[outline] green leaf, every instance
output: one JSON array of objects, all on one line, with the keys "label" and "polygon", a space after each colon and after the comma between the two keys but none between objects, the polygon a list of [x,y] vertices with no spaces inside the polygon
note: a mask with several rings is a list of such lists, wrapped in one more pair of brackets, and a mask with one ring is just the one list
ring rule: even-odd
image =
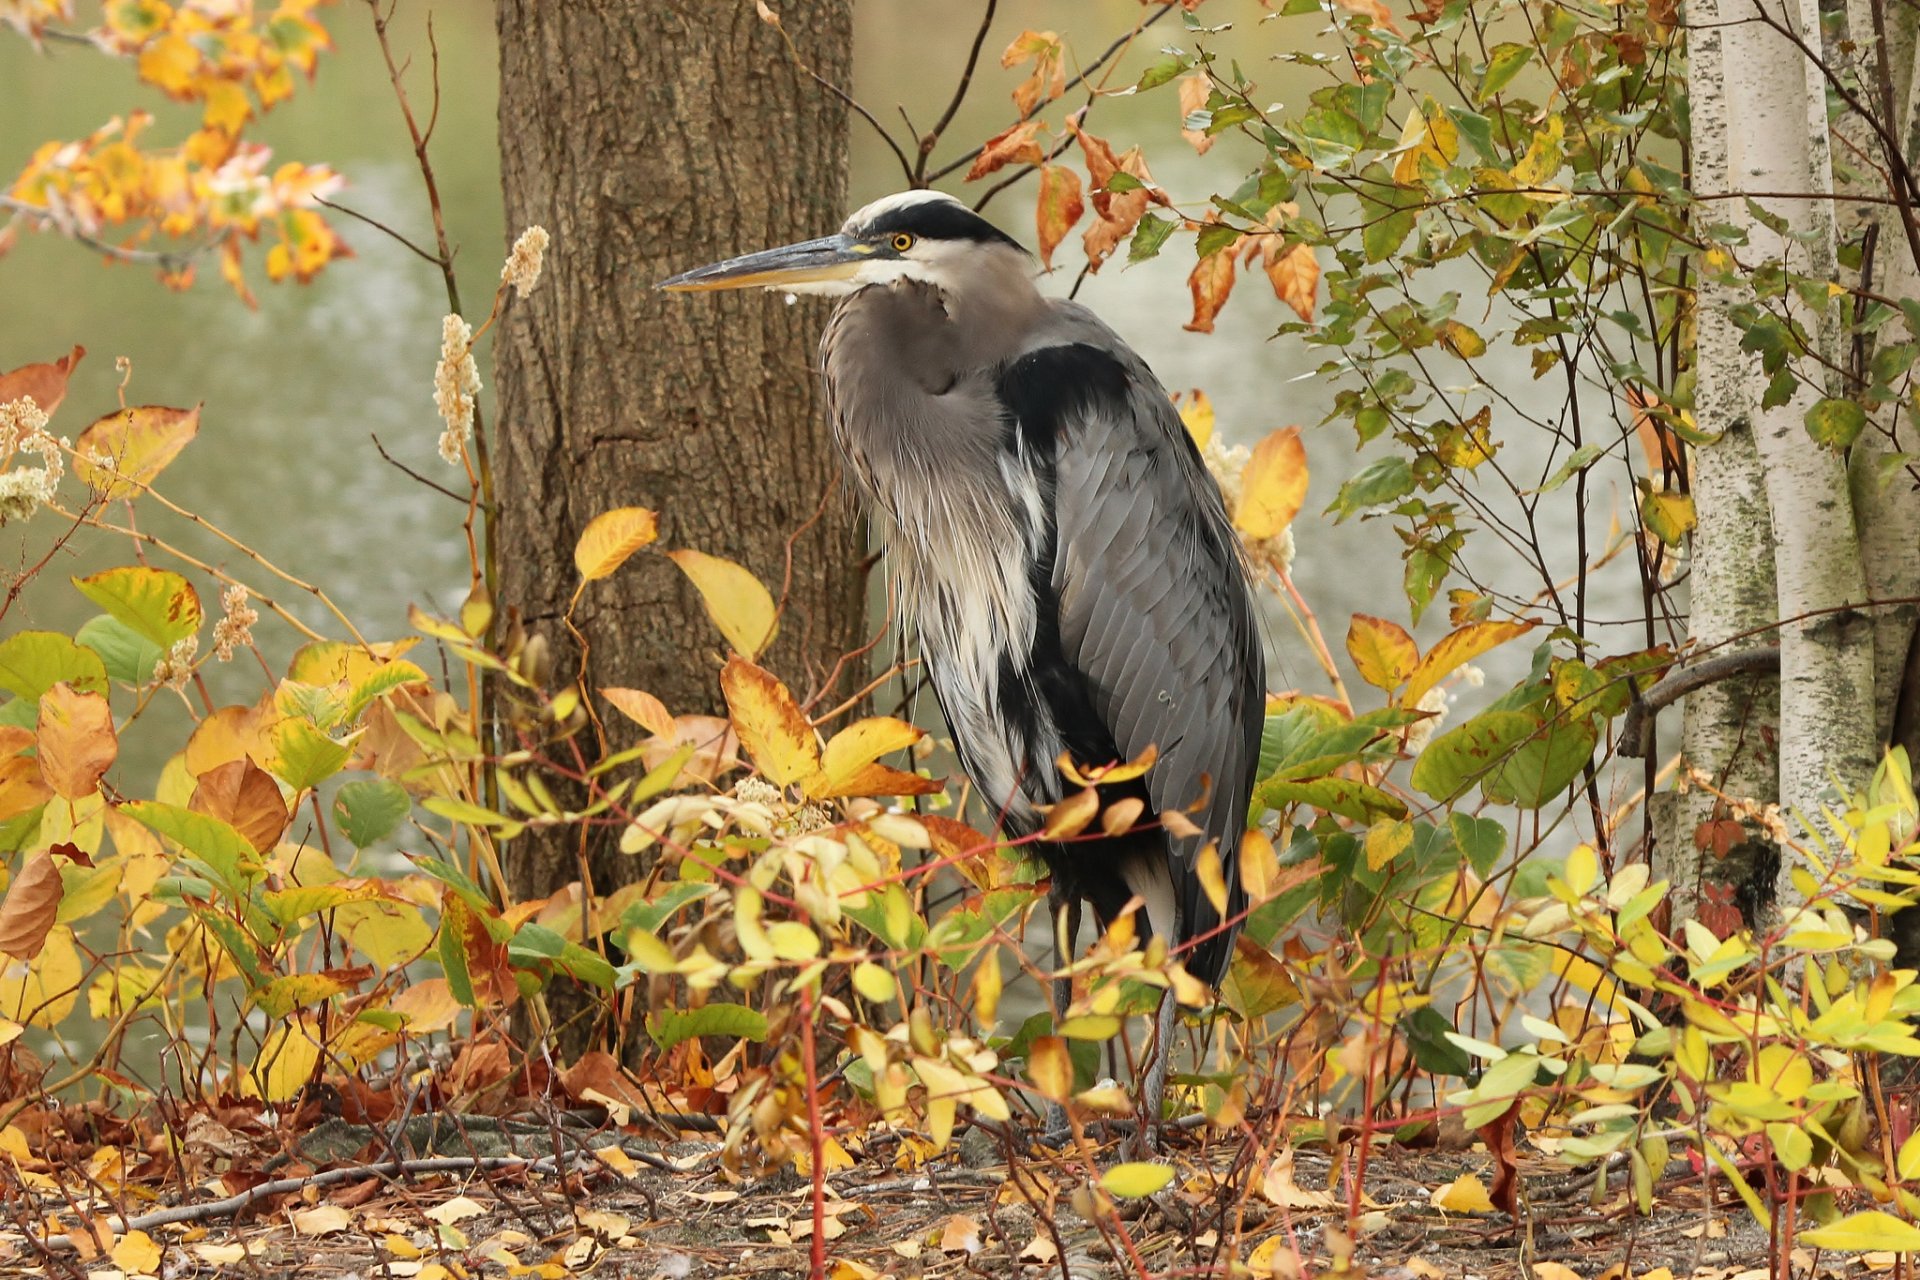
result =
[{"label": "green leaf", "polygon": [[388,779],[350,781],[341,786],[333,801],[333,815],[341,831],[356,848],[365,848],[389,837],[411,812],[412,802],[404,788]]},{"label": "green leaf", "polygon": [[1476,875],[1485,880],[1506,850],[1508,837],[1502,825],[1493,819],[1481,818],[1456,811],[1449,815],[1449,826],[1456,846]]},{"label": "green leaf", "polygon": [[1404,818],[1408,812],[1405,805],[1390,794],[1372,785],[1341,777],[1322,777],[1304,781],[1272,780],[1260,785],[1256,792],[1257,801],[1275,810],[1302,803],[1355,821],[1370,822],[1379,817]]},{"label": "green leaf", "polygon": [[1342,485],[1326,511],[1337,514],[1337,522],[1358,511],[1395,502],[1413,491],[1415,483],[1410,463],[1405,457],[1394,455],[1381,458],[1369,464]]},{"label": "green leaf", "polygon": [[202,618],[200,600],[191,583],[177,573],[141,566],[126,566],[71,580],[81,593],[133,631],[164,649],[196,633]]},{"label": "green leaf", "polygon": [[1420,1068],[1436,1075],[1465,1077],[1472,1069],[1472,1058],[1465,1050],[1448,1038],[1448,1034],[1455,1030],[1445,1016],[1431,1006],[1427,1005],[1414,1010],[1400,1020],[1399,1027],[1406,1039]]},{"label": "green leaf", "polygon": [[250,841],[231,825],[216,817],[160,802],[142,800],[123,805],[120,812],[176,843],[206,866],[236,898],[245,897],[247,883],[263,871],[257,853]]},{"label": "green leaf", "polygon": [[758,1042],[765,1039],[770,1025],[764,1015],[752,1009],[737,1004],[715,1003],[693,1010],[664,1010],[647,1016],[647,1032],[663,1052],[691,1039],[703,1036],[717,1036]]},{"label": "green leaf", "polygon": [[1189,60],[1179,55],[1169,54],[1147,68],[1137,83],[1136,88],[1141,91],[1153,89],[1170,82],[1180,76],[1190,64]]},{"label": "green leaf", "polygon": [[22,631],[0,642],[0,686],[30,703],[35,702],[54,684],[65,681],[78,691],[105,694],[108,690],[108,675],[100,655],[59,633],[44,631]]},{"label": "green leaf", "polygon": [[95,617],[82,626],[74,637],[78,642],[98,654],[110,679],[136,686],[144,685],[150,680],[154,667],[164,654],[163,649],[110,615],[102,614]]},{"label": "green leaf", "polygon": [[1502,91],[1526,65],[1533,53],[1531,45],[1514,43],[1501,43],[1492,48],[1479,90],[1478,98],[1483,101]]},{"label": "green leaf", "polygon": [[1880,1251],[1909,1252],[1920,1249],[1920,1227],[1878,1209],[1854,1214],[1826,1226],[1801,1231],[1797,1238],[1800,1243],[1818,1248],[1848,1251]]},{"label": "green leaf", "polygon": [[1130,264],[1147,260],[1157,256],[1165,242],[1178,225],[1176,221],[1147,213],[1138,223],[1130,242],[1128,258]]},{"label": "green leaf", "polygon": [[193,912],[194,917],[216,938],[243,975],[250,991],[260,988],[267,980],[260,966],[258,953],[250,938],[237,922],[217,911],[201,909]]},{"label": "green leaf", "polygon": [[1409,777],[1413,786],[1442,803],[1454,799],[1479,781],[1532,733],[1539,723],[1539,716],[1519,711],[1487,711],[1434,738],[1420,754]]},{"label": "green leaf", "polygon": [[1225,224],[1216,223],[1207,225],[1200,230],[1196,238],[1196,249],[1198,257],[1204,259],[1233,245],[1241,238],[1242,234],[1238,228]]},{"label": "green leaf", "polygon": [[460,931],[453,923],[454,910],[443,913],[437,940],[437,948],[443,969],[451,992],[459,1003],[468,1008],[477,1008],[477,1002],[466,957],[464,942]]},{"label": "green leaf", "polygon": [[1818,443],[1838,449],[1848,448],[1860,434],[1866,422],[1866,413],[1860,405],[1850,400],[1829,397],[1821,400],[1806,411],[1805,425],[1809,435]]},{"label": "green leaf", "polygon": [[1481,782],[1482,795],[1497,803],[1511,803],[1525,809],[1537,809],[1551,802],[1582,773],[1598,741],[1590,719],[1534,718],[1534,729],[1503,758]]},{"label": "green leaf", "polygon": [[351,740],[345,743],[334,740],[305,719],[293,718],[279,722],[272,731],[273,757],[269,762],[269,770],[297,792],[310,788],[343,769],[351,753]]},{"label": "green leaf", "polygon": [[1537,493],[1550,493],[1561,487],[1576,473],[1587,467],[1604,454],[1604,447],[1588,443],[1575,449],[1538,489]]}]

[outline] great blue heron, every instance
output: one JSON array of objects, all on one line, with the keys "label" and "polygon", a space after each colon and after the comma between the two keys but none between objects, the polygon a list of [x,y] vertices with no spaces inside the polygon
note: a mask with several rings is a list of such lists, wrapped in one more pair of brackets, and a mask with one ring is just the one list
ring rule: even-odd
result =
[{"label": "great blue heron", "polygon": [[[661,287],[689,291],[753,287],[844,296],[825,331],[821,351],[827,407],[836,441],[873,517],[887,528],[887,558],[963,766],[1013,837],[1042,830],[1043,810],[1074,791],[1058,759],[1096,766],[1159,751],[1144,779],[1102,789],[1107,803],[1132,793],[1146,803],[1143,822],[1119,833],[1037,845],[1051,873],[1057,944],[1067,965],[1083,901],[1105,928],[1138,896],[1148,932],[1170,940],[1191,973],[1214,985],[1226,974],[1244,901],[1235,871],[1254,779],[1263,711],[1264,663],[1243,563],[1223,500],[1164,389],[1141,358],[1085,307],[1039,293],[1034,262],[1017,242],[953,197],[923,189],[887,197],[856,211],[836,235],[715,263],[671,278]],[[1144,1094],[1150,1124],[1161,1117],[1174,1003],[1163,998]],[[1202,886],[1196,860],[1215,841],[1228,894],[1224,919]],[[1156,815],[1175,809],[1190,817],[1180,836],[1161,826]]]}]

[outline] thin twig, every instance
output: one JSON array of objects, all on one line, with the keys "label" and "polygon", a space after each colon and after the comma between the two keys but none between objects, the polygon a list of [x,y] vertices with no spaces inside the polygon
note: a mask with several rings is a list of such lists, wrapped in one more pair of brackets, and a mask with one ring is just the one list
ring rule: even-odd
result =
[{"label": "thin twig", "polygon": [[912,185],[918,187],[926,186],[926,167],[945,130],[953,120],[968,93],[984,43],[996,14],[997,0],[987,0],[982,18],[954,93],[946,108],[927,133],[919,139],[919,152],[917,161],[911,173]]},{"label": "thin twig", "polygon": [[370,216],[350,207],[322,197],[316,197],[316,202],[323,206],[353,218],[387,235],[427,262],[436,266],[443,266],[441,259],[416,244],[403,234]]}]

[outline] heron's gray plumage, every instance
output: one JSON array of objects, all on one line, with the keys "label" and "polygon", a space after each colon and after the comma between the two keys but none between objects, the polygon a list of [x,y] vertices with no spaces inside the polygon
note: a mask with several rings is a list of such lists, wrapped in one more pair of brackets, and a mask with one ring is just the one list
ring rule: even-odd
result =
[{"label": "heron's gray plumage", "polygon": [[[1264,667],[1245,570],[1224,504],[1164,389],[1143,361],[1086,308],[1039,294],[1030,257],[1009,238],[952,198],[921,190],[887,198],[856,213],[837,235],[700,268],[665,283],[686,291],[759,285],[844,295],[821,341],[828,415],[851,474],[888,541],[887,561],[963,765],[1010,835],[1031,836],[1070,788],[1056,761],[1098,766],[1159,752],[1143,779],[1101,786],[1104,802],[1134,795],[1147,809],[1134,828],[1038,845],[1071,921],[1084,900],[1104,926],[1136,895],[1145,903],[1145,929],[1183,950],[1190,971],[1212,983],[1224,977],[1244,903],[1234,865],[1248,815],[1263,708]],[[1216,846],[1229,896],[1224,920],[1208,898],[1196,865],[1207,844]],[[1155,1109],[1164,1085],[1172,1006],[1164,1000],[1147,1094]],[[1183,812],[1200,834],[1175,836],[1160,816]]]}]

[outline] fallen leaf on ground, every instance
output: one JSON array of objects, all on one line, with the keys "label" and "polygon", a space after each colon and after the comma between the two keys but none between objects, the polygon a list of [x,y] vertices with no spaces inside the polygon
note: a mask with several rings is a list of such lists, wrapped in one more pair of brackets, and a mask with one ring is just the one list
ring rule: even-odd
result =
[{"label": "fallen leaf on ground", "polygon": [[1430,1198],[1432,1206],[1445,1212],[1458,1213],[1491,1213],[1494,1206],[1482,1181],[1472,1174],[1463,1174],[1450,1184],[1435,1190]]},{"label": "fallen leaf on ground", "polygon": [[424,1211],[424,1216],[433,1221],[442,1225],[450,1225],[485,1214],[486,1208],[469,1197],[458,1196]]}]

